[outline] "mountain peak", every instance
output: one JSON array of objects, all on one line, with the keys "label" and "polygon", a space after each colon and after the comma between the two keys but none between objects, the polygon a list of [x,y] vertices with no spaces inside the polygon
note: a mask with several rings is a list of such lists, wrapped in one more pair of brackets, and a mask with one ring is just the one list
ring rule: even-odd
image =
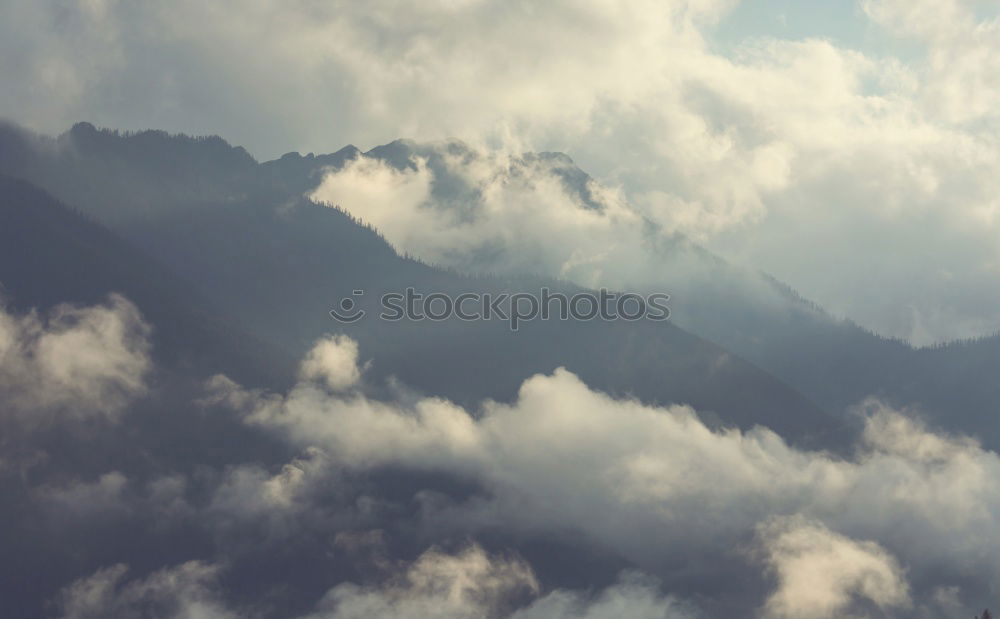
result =
[{"label": "mountain peak", "polygon": [[241,146],[234,146],[218,135],[193,136],[182,133],[172,134],[166,131],[150,129],[136,131],[99,128],[89,122],[83,121],[75,124],[59,138],[66,141],[78,148],[89,149],[99,149],[105,153],[131,159],[143,157],[154,153],[158,156],[167,153],[180,157],[199,159],[206,163],[210,161],[243,167],[256,164],[256,160]]},{"label": "mountain peak", "polygon": [[82,121],[74,124],[69,131],[69,135],[85,135],[98,133],[98,129],[91,123],[86,121]]}]

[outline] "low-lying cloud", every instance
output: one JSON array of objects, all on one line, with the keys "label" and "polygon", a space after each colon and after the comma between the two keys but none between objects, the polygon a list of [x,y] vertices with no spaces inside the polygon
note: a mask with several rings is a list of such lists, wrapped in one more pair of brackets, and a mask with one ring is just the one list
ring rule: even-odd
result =
[{"label": "low-lying cloud", "polygon": [[79,420],[93,418],[116,419],[131,401],[146,392],[145,377],[151,368],[149,336],[150,329],[134,305],[121,295],[111,295],[105,304],[89,307],[60,305],[43,317],[36,312],[19,314],[0,309],[0,388],[5,396],[4,417],[32,426],[44,425],[58,418]]},{"label": "low-lying cloud", "polygon": [[[336,392],[320,383],[304,380],[286,395],[250,392],[221,377],[212,380],[213,397],[243,411],[247,423],[273,431],[308,452],[308,475],[281,473],[269,483],[321,484],[330,471],[371,471],[386,467],[448,474],[476,482],[483,490],[465,498],[415,490],[413,496],[421,505],[421,526],[428,531],[473,537],[487,530],[503,530],[519,536],[568,536],[590,546],[609,549],[640,569],[675,586],[697,590],[730,569],[771,583],[771,592],[757,601],[760,613],[770,617],[868,616],[873,608],[891,614],[905,610],[924,616],[955,612],[959,592],[970,599],[983,593],[1000,569],[992,532],[1000,527],[1000,457],[971,440],[934,433],[913,416],[889,409],[874,399],[858,407],[866,426],[855,455],[849,459],[795,449],[764,427],[745,432],[709,429],[692,409],[682,406],[659,408],[594,392],[568,371],[528,378],[513,404],[487,402],[474,414],[446,401],[428,397],[409,404],[370,399],[362,387]],[[327,340],[318,346],[342,345],[354,350],[345,340]]]},{"label": "low-lying cloud", "polygon": [[[119,459],[96,474],[25,462],[21,509],[38,508],[32,525],[82,549],[108,531],[122,532],[141,549],[75,567],[50,605],[65,617],[142,616],[225,618],[250,615],[339,619],[367,617],[555,617],[692,619],[736,613],[768,619],[896,616],[931,617],[968,615],[984,604],[1000,568],[1000,457],[967,438],[932,432],[912,412],[892,410],[874,399],[857,406],[864,430],[850,457],[796,449],[766,427],[743,431],[707,426],[691,407],[653,406],[596,392],[567,370],[529,377],[512,403],[486,402],[474,410],[391,386],[386,389],[367,383],[365,351],[347,336],[321,338],[303,360],[298,384],[284,394],[248,389],[222,376],[212,378],[193,418],[224,416],[286,444],[293,457],[265,460],[257,453],[216,462],[190,462],[183,472],[159,465],[147,470]],[[540,560],[535,542],[546,543],[553,558],[581,551],[604,567],[567,586],[549,581],[565,572]],[[314,585],[290,595],[287,562],[301,563]],[[270,600],[293,599],[297,609],[280,611]],[[0,491],[12,478],[0,467]]]},{"label": "low-lying cloud", "polygon": [[905,574],[893,557],[875,542],[859,542],[832,532],[821,525],[808,523],[793,517],[770,521],[761,527],[767,563],[778,579],[778,587],[767,599],[764,610],[766,616],[775,618],[818,619],[843,615],[856,597],[869,601],[880,611],[903,610],[911,605]]},{"label": "low-lying cloud", "polygon": [[[636,575],[625,575],[620,582],[596,593],[559,589],[542,596],[531,568],[521,558],[489,555],[480,546],[472,545],[454,555],[432,548],[379,585],[367,586],[345,583],[331,588],[309,613],[298,619],[488,619],[506,617],[513,619],[693,619],[696,615],[685,605],[659,593],[655,581]],[[165,619],[199,618],[224,619],[245,616],[228,605],[218,582],[223,567],[196,561],[161,569],[145,577],[128,579],[128,566],[120,564],[100,570],[65,587],[58,599],[62,619],[95,619],[99,617],[135,617],[152,615]],[[522,608],[511,610],[510,603],[518,599],[528,601]]]}]

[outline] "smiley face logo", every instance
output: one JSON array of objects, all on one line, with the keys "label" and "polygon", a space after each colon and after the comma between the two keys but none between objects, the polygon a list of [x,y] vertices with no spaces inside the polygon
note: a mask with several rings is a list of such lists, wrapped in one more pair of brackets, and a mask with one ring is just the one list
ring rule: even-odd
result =
[{"label": "smiley face logo", "polygon": [[366,313],[364,310],[356,309],[357,303],[353,297],[360,297],[364,295],[364,290],[354,290],[351,297],[346,297],[341,300],[338,305],[329,311],[330,316],[339,322],[350,324],[362,319]]}]

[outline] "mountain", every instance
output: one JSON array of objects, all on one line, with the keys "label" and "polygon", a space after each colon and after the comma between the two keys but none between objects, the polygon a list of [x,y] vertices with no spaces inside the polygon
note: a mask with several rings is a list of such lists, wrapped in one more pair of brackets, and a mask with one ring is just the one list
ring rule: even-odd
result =
[{"label": "mountain", "polygon": [[[67,302],[90,305],[117,291],[136,302],[153,329],[154,374],[150,393],[133,404],[117,424],[93,429],[72,424],[41,430],[22,441],[5,427],[0,499],[0,553],[19,558],[0,567],[0,601],[7,616],[50,617],[63,587],[88,575],[106,576],[127,563],[130,578],[153,578],[166,565],[216,564],[237,613],[282,616],[306,614],[334,583],[365,583],[374,567],[415,559],[429,544],[452,543],[453,528],[442,529],[426,507],[489,503],[497,490],[459,468],[437,472],[389,465],[319,472],[324,463],[222,406],[198,403],[205,377],[221,371],[245,384],[283,392],[294,379],[295,361],[318,335],[343,332],[359,340],[368,395],[406,407],[418,390],[474,407],[485,397],[510,401],[525,377],[565,365],[595,389],[652,403],[689,402],[709,423],[746,428],[761,422],[799,445],[843,447],[852,429],[773,374],[672,322],[530,321],[513,334],[505,321],[382,321],[374,317],[381,294],[413,287],[422,292],[537,292],[543,285],[569,294],[585,290],[569,282],[539,276],[462,274],[401,256],[378,232],[342,211],[302,199],[329,165],[335,168],[363,155],[351,146],[331,155],[290,155],[260,165],[220,140],[106,132],[82,124],[58,139],[38,138],[10,128],[0,132],[0,197],[0,275],[7,307],[19,312]],[[996,389],[985,377],[1000,355],[995,338],[916,351],[834,320],[766,276],[741,284],[744,271],[680,238],[667,238],[675,261],[697,261],[706,270],[670,303],[686,323],[712,329],[828,398],[842,400],[884,383],[887,394],[949,412],[936,420],[952,427],[986,425]],[[562,520],[564,506],[543,492],[538,500],[560,526],[506,530],[486,524],[473,532],[487,550],[516,552],[532,565],[545,587],[598,591],[636,563],[629,553]],[[706,553],[702,546],[648,544],[653,572],[668,590],[711,596],[732,581],[737,592],[710,616],[729,616],[759,604],[770,577],[743,569],[750,530],[737,544],[722,536],[723,554]],[[759,493],[717,503],[715,490],[693,473],[713,451],[696,448],[677,470],[692,478],[710,502],[695,504],[694,518],[760,511]],[[763,468],[779,475],[784,449],[776,440],[736,439]],[[912,461],[881,456],[900,489],[928,468],[922,453]],[[348,326],[334,321],[327,312],[353,292],[369,316]],[[831,464],[824,454],[794,455],[790,466],[819,462],[832,471],[869,467],[868,454]],[[563,154],[535,154],[570,186],[586,180]],[[611,511],[584,514],[620,530],[642,522],[614,504]],[[412,143],[398,142],[365,154],[406,163]],[[723,456],[708,463],[741,471],[746,459],[731,457],[731,436],[721,438]],[[566,458],[566,470],[588,487],[589,461]],[[682,541],[690,532],[656,516],[648,521]],[[633,512],[655,514],[674,508],[673,498]],[[373,541],[370,561],[351,545],[361,538]],[[647,547],[648,531],[635,525],[637,545]],[[822,506],[838,505],[842,492],[834,474],[834,497]],[[551,432],[573,432],[572,414]],[[127,593],[136,586],[110,581],[110,588]],[[967,456],[962,452],[942,461],[946,469]],[[861,493],[855,508],[865,510],[869,494]],[[812,494],[808,473],[800,494]],[[790,505],[780,490],[779,513]],[[549,436],[536,437],[545,452]]]},{"label": "mountain", "polygon": [[[325,165],[337,165],[358,154],[351,148],[323,157],[288,156],[266,164],[247,163],[242,149],[222,148],[215,139],[166,138],[161,134],[117,134],[78,124],[70,133],[39,147],[15,129],[8,129],[3,139],[27,141],[20,158],[11,157],[12,147],[2,159],[10,172],[18,171],[55,193],[109,224],[118,233],[195,286],[257,336],[295,357],[324,332],[345,332],[359,340],[363,356],[377,360],[369,372],[373,383],[394,377],[413,388],[473,405],[485,398],[510,400],[525,377],[565,366],[594,387],[615,394],[629,394],[650,403],[688,403],[716,422],[748,427],[761,423],[795,440],[825,445],[844,432],[842,423],[775,378],[729,352],[667,322],[533,321],[514,334],[500,321],[391,322],[368,319],[347,327],[334,321],[327,312],[355,290],[365,290],[365,299],[372,304],[385,292],[401,292],[408,287],[445,293],[535,291],[544,285],[556,290],[580,290],[564,282],[526,277],[484,278],[457,274],[401,257],[376,233],[340,211],[303,200],[298,192]],[[201,167],[170,163],[187,157],[210,162]],[[171,168],[160,178],[154,174],[157,165]],[[208,188],[206,197],[191,188],[200,185]]]},{"label": "mountain", "polygon": [[110,293],[120,293],[136,305],[151,328],[151,356],[155,366],[146,378],[149,392],[130,404],[121,424],[55,423],[25,430],[7,423],[7,401],[0,392],[3,454],[0,465],[6,474],[20,466],[20,472],[0,478],[0,553],[20,559],[0,565],[0,598],[4,616],[52,616],[46,604],[65,582],[123,557],[140,568],[154,556],[187,557],[206,552],[206,536],[186,529],[165,531],[156,537],[137,525],[124,527],[114,518],[87,528],[86,500],[67,504],[67,517],[85,528],[81,535],[61,526],[59,535],[50,535],[36,508],[45,493],[32,485],[36,479],[95,479],[112,471],[128,471],[128,483],[138,487],[165,476],[246,461],[280,463],[291,457],[288,448],[249,428],[231,415],[207,414],[191,402],[204,394],[204,379],[222,372],[248,385],[274,389],[285,389],[294,379],[297,359],[255,337],[222,312],[191,284],[91,218],[59,202],[43,190],[23,180],[0,174],[0,300],[7,312],[37,311],[42,315],[63,302],[84,307],[105,302]]},{"label": "mountain", "polygon": [[18,311],[39,310],[44,312],[58,304],[92,305],[103,301],[110,293],[120,293],[136,304],[145,319],[153,325],[153,348],[155,359],[160,365],[192,375],[208,375],[219,372],[231,373],[253,384],[279,386],[290,382],[293,372],[292,357],[250,335],[223,315],[196,289],[175,274],[92,219],[60,203],[47,193],[25,181],[0,175],[0,281],[8,307]]},{"label": "mountain", "polygon": [[[387,243],[340,212],[310,205],[300,197],[317,186],[325,170],[339,168],[359,156],[380,160],[398,169],[409,169],[418,155],[434,173],[433,193],[444,203],[475,208],[477,196],[443,164],[446,157],[472,157],[474,152],[460,143],[420,144],[402,139],[362,153],[351,145],[327,156],[290,153],[274,161],[255,163],[244,150],[216,138],[171,137],[161,132],[117,133],[82,123],[58,138],[36,137],[9,125],[0,132],[0,169],[32,179],[101,220],[195,283],[269,341],[298,353],[315,334],[337,328],[322,311],[358,287],[390,288],[433,279],[441,272],[397,257]],[[1000,445],[997,403],[1000,389],[982,379],[1000,360],[1000,337],[917,350],[900,341],[880,337],[847,320],[836,319],[771,276],[724,260],[678,234],[656,237],[653,276],[628,282],[630,290],[668,290],[671,294],[671,322],[773,375],[834,416],[872,395],[894,406],[916,408],[939,427],[978,436],[989,444]],[[602,208],[590,193],[590,178],[562,153],[525,154],[525,165],[541,163],[588,208]],[[504,397],[518,378],[489,380],[480,372],[472,372],[464,389],[453,385],[444,392],[462,401],[474,401],[477,394]],[[666,389],[639,389],[635,394],[660,400],[669,392],[674,398],[719,408],[720,395],[696,397],[681,384]],[[428,391],[443,387],[421,375],[425,368],[408,368],[402,359],[387,366],[425,384]],[[516,289],[529,279],[510,272],[493,285]],[[370,333],[371,356],[395,353]],[[371,279],[350,270],[370,268],[380,274]],[[462,271],[488,270],[483,265],[469,262]],[[525,371],[549,367],[541,361],[524,365]],[[469,285],[453,272],[454,287]],[[617,383],[609,380],[603,386],[614,391]],[[594,351],[577,351],[592,358]]]},{"label": "mountain", "polygon": [[[851,321],[834,317],[767,273],[725,260],[678,233],[664,233],[650,221],[641,237],[629,240],[643,244],[645,252],[626,252],[619,264],[601,262],[606,286],[643,292],[670,292],[672,322],[743,357],[789,384],[831,413],[838,414],[874,395],[892,406],[915,408],[942,428],[978,436],[994,446],[1000,446],[1000,387],[996,381],[984,380],[1000,362],[1000,337],[995,336],[968,343],[957,342],[931,349],[915,349],[902,341],[878,336]],[[458,142],[421,143],[401,139],[364,153],[401,171],[413,170],[417,159],[432,173],[431,200],[456,220],[473,217],[484,201],[481,187],[468,181],[469,171],[491,164],[484,156]],[[607,203],[594,197],[595,182],[567,156],[557,153],[528,154],[501,160],[496,173],[512,178],[558,179],[564,192],[585,209],[608,209]],[[525,262],[507,257],[497,260],[498,250],[482,259],[471,251],[458,258],[463,270],[494,272],[527,268]]]}]

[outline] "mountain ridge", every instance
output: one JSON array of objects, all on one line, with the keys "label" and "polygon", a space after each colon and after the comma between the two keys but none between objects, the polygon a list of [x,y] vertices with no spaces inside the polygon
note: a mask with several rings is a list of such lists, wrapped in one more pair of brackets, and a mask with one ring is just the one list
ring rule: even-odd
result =
[{"label": "mountain ridge", "polygon": [[[894,406],[917,406],[934,422],[946,429],[980,435],[990,442],[1000,442],[1000,424],[982,421],[996,419],[996,390],[962,377],[954,368],[967,363],[962,356],[978,359],[975,363],[988,365],[1000,358],[1000,338],[982,338],[969,355],[967,345],[951,345],[919,352],[901,341],[879,337],[847,320],[838,320],[773,277],[744,268],[735,268],[729,262],[682,237],[661,239],[665,259],[694,262],[702,275],[686,290],[677,285],[672,320],[699,336],[741,356],[795,388],[835,416],[869,396],[881,397]],[[126,181],[134,164],[119,156],[110,166],[120,178],[101,185],[109,199],[99,200],[96,193],[74,189],[88,173],[108,177],[109,169],[95,170],[93,163],[41,156],[31,145],[3,149],[15,156],[0,154],[0,169],[10,168],[18,153],[29,151],[27,171],[49,190],[81,198],[80,207],[143,243],[154,242],[160,217],[175,218],[179,208],[194,214],[223,205],[236,209],[251,202],[265,210],[284,206],[292,213],[302,205],[301,194],[314,188],[326,170],[337,169],[357,157],[377,158],[396,167],[411,166],[414,154],[468,151],[468,147],[452,140],[425,147],[411,140],[398,140],[364,151],[351,147],[311,157],[291,152],[273,161],[251,164],[238,151],[231,157],[247,170],[239,176],[214,175],[205,170],[190,171],[190,179],[170,179],[155,208],[145,210],[142,217],[107,217],[108,210],[130,210],[132,193]],[[140,201],[151,200],[162,182],[136,188]],[[574,166],[569,185],[586,188],[589,176]],[[184,193],[201,180],[209,187],[208,197]],[[206,140],[209,149],[220,148],[225,140]],[[559,166],[570,165],[571,159],[553,156]],[[183,146],[198,145],[198,140],[182,137]],[[106,132],[112,141],[133,139]],[[165,135],[161,132],[149,140],[157,143]],[[61,165],[71,168],[68,174],[59,173]]]}]

